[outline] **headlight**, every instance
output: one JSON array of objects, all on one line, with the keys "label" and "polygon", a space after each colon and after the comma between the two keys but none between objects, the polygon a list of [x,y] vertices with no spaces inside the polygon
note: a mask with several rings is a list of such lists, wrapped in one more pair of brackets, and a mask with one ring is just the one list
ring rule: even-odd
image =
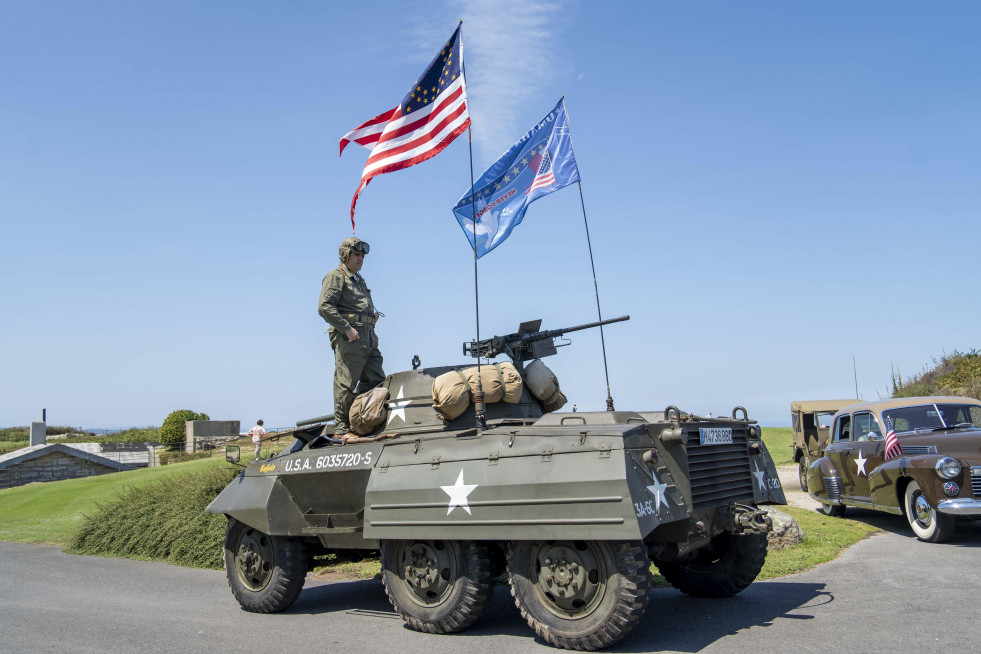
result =
[{"label": "headlight", "polygon": [[949,457],[945,457],[937,461],[936,466],[936,470],[939,476],[946,479],[952,479],[961,473],[961,465],[954,459]]}]

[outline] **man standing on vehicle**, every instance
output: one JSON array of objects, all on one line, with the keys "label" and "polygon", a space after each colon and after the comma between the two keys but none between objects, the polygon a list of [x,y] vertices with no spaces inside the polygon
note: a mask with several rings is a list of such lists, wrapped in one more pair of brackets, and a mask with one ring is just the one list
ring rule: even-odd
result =
[{"label": "man standing on vehicle", "polygon": [[370,249],[368,244],[355,237],[349,237],[342,242],[339,249],[340,265],[324,277],[318,307],[319,313],[330,326],[328,331],[335,356],[334,397],[334,412],[335,436],[345,441],[349,431],[349,410],[357,393],[366,391],[381,383],[385,377],[382,365],[383,359],[378,347],[378,339],[374,327],[380,315],[373,305],[370,291],[360,273],[366,255]]}]

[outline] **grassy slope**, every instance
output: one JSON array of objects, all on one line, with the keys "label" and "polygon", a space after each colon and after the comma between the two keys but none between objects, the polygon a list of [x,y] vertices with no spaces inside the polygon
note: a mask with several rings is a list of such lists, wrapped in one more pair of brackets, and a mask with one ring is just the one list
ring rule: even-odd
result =
[{"label": "grassy slope", "polygon": [[186,471],[200,470],[214,466],[228,466],[222,457],[214,457],[190,462],[64,481],[35,484],[0,490],[0,540],[30,543],[47,543],[65,545],[71,539],[84,513],[93,513],[98,504],[107,502],[123,489],[176,475]]}]

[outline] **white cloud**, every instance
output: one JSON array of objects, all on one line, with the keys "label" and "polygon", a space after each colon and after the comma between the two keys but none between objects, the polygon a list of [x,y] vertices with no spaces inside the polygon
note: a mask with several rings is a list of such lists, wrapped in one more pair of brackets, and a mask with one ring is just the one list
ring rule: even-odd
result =
[{"label": "white cloud", "polygon": [[464,55],[474,142],[479,151],[479,158],[488,164],[493,161],[551,109],[561,93],[560,83],[570,58],[561,40],[573,9],[573,3],[566,0],[535,1],[531,0],[446,0],[463,20]]}]

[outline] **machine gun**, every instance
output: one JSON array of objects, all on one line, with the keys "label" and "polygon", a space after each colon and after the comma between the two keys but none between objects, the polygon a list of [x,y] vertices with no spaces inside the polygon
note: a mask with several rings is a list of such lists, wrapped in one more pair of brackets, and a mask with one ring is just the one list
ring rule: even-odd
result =
[{"label": "machine gun", "polygon": [[518,332],[502,336],[495,336],[491,338],[463,343],[463,354],[478,358],[493,358],[500,354],[507,354],[519,369],[525,360],[545,357],[558,353],[556,348],[567,344],[556,346],[553,339],[568,333],[596,327],[608,324],[629,320],[629,315],[560,329],[540,331],[541,319],[520,323]]}]

